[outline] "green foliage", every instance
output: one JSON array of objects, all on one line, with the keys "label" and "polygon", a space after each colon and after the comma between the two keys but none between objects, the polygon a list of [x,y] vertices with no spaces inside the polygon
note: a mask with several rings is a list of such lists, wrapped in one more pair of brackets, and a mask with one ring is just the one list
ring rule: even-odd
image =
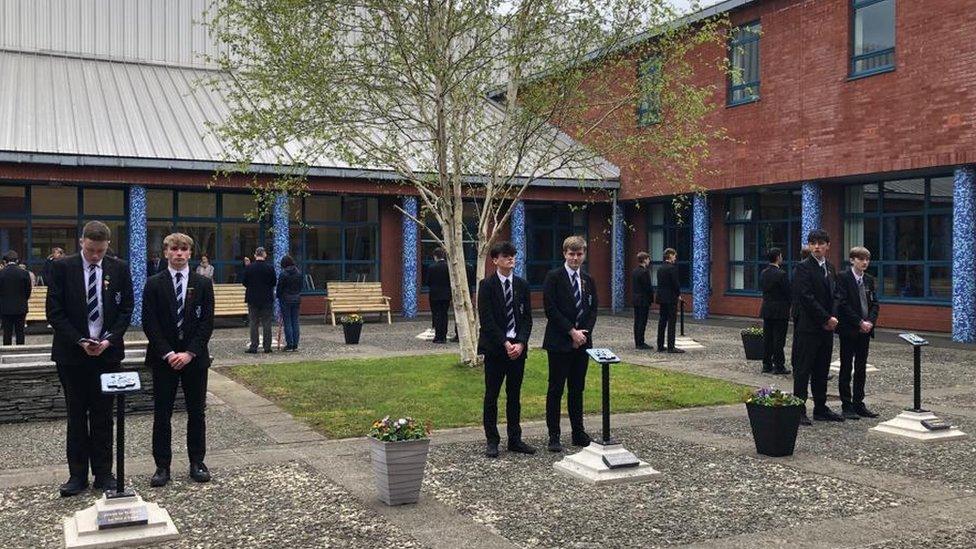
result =
[{"label": "green foliage", "polygon": [[763,337],[764,332],[762,326],[755,325],[744,329],[742,329],[740,333],[747,336]]},{"label": "green foliage", "polygon": [[[442,354],[368,359],[347,359],[330,361],[267,365],[244,365],[231,368],[230,374],[329,437],[340,438],[362,436],[364,426],[372,423],[375,418],[393,414],[430,419],[438,428],[480,425],[482,420],[482,401],[484,393],[484,370],[459,364],[457,355]],[[612,409],[614,413],[645,411],[737,403],[746,387],[715,379],[630,364],[613,365],[611,377]],[[548,374],[546,354],[538,350],[531,350],[527,359],[521,395],[523,420],[544,418]],[[588,414],[600,412],[600,367],[589,367],[583,406]],[[503,390],[498,407],[505,409]]]},{"label": "green foliage", "polygon": [[352,313],[353,314],[340,315],[339,322],[344,325],[363,324],[364,320],[360,314]]},{"label": "green foliage", "polygon": [[402,441],[423,439],[429,436],[431,429],[430,423],[424,424],[410,417],[401,418],[394,420],[389,416],[385,416],[384,418],[374,421],[367,435],[378,440],[390,442],[395,441]]},{"label": "green foliage", "polygon": [[791,406],[799,406],[804,404],[804,401],[790,393],[783,392],[782,390],[771,387],[762,387],[753,392],[747,394],[744,399],[746,403],[764,406],[778,407]]}]

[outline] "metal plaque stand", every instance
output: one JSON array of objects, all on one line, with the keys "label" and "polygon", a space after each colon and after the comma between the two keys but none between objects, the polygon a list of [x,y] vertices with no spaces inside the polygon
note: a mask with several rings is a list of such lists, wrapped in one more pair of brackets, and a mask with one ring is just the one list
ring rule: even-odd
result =
[{"label": "metal plaque stand", "polygon": [[921,348],[930,342],[913,333],[904,333],[899,336],[912,346],[914,353],[914,382],[913,407],[905,410],[893,419],[881,423],[871,429],[872,432],[897,436],[920,442],[933,442],[951,440],[966,437],[965,433],[941,419],[933,413],[921,407]]},{"label": "metal plaque stand", "polygon": [[554,464],[554,469],[560,473],[593,484],[610,484],[636,482],[643,482],[651,479],[660,473],[628,451],[610,435],[610,364],[621,362],[610,349],[588,349],[588,353],[592,359],[600,364],[602,369],[602,435],[600,439],[595,439],[580,452],[567,456]]},{"label": "metal plaque stand", "polygon": [[101,374],[102,394],[117,396],[117,435],[116,457],[117,485],[114,491],[108,490],[93,505],[63,519],[63,525],[66,548],[120,547],[130,545],[139,545],[178,538],[178,532],[167,511],[154,503],[147,503],[132,490],[125,488],[124,450],[125,414],[125,395],[142,390],[137,371]]}]

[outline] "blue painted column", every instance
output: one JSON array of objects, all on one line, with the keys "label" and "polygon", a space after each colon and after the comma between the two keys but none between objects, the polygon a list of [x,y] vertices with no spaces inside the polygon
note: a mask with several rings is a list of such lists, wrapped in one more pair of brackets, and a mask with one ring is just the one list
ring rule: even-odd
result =
[{"label": "blue painted column", "polygon": [[810,231],[817,229],[822,228],[822,202],[821,185],[816,182],[806,182],[802,184],[801,207],[801,232],[800,236],[801,240],[799,244],[801,247],[807,244],[807,237]]},{"label": "blue painted column", "polygon": [[130,324],[141,327],[141,313],[144,289],[147,277],[147,232],[146,189],[141,186],[131,186],[129,190],[128,239],[128,257],[134,292],[134,308]]},{"label": "blue painted column", "polygon": [[514,269],[515,274],[524,279],[526,278],[526,260],[527,262],[526,249],[525,206],[523,200],[518,200],[513,204],[510,219],[510,223],[511,241],[516,251],[516,261]]},{"label": "blue painted column", "polygon": [[625,248],[624,211],[622,205],[614,199],[613,205],[611,247],[612,257],[611,289],[612,295],[612,312],[617,313],[625,308]]},{"label": "blue painted column", "polygon": [[954,341],[970,343],[976,342],[976,166],[964,166],[956,169],[954,178],[953,211],[952,318],[952,336]]},{"label": "blue painted column", "polygon": [[[288,229],[289,221],[289,202],[287,192],[280,192],[276,194],[272,209],[273,243],[273,265],[277,275],[280,276],[281,272],[280,262],[283,257],[289,253],[289,233]],[[280,307],[277,299],[274,300],[274,314],[276,318],[280,318]]]},{"label": "blue painted column", "polygon": [[693,318],[701,320],[708,318],[710,290],[710,220],[708,202],[708,195],[697,193],[693,196],[692,215],[693,249],[692,280],[693,302]]},{"label": "blue painted column", "polygon": [[416,197],[403,197],[403,210],[407,213],[402,216],[402,238],[403,242],[402,253],[402,262],[403,266],[402,275],[403,317],[408,319],[417,317],[418,303],[418,289],[417,276],[418,260],[417,253],[419,228],[411,217],[416,218],[418,214],[418,201]]}]

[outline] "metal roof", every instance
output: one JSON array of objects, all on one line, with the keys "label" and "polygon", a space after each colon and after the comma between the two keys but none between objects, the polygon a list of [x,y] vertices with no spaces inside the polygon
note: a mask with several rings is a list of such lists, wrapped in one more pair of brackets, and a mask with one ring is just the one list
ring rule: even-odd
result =
[{"label": "metal roof", "polygon": [[[69,55],[0,51],[0,160],[82,165],[149,167],[210,170],[228,164],[229,151],[212,132],[211,125],[224,123],[232,109],[227,94],[203,82],[215,79],[230,82],[230,76],[222,72],[200,68],[75,57]],[[602,160],[595,166],[559,168],[540,180],[541,185],[571,186],[583,179],[590,186],[618,188],[619,169]],[[310,174],[347,177],[396,178],[392,170],[379,166],[351,166],[335,158],[319,157],[312,161]],[[268,151],[255,158],[254,172],[274,172],[279,161],[286,164],[294,158],[286,151]],[[557,134],[556,147],[569,148],[581,146],[563,134]],[[499,108],[486,99],[486,110]]]}]

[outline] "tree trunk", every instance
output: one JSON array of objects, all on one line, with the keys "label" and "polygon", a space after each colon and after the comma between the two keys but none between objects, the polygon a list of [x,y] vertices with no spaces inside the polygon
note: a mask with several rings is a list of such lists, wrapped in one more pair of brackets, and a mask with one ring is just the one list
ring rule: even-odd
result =
[{"label": "tree trunk", "polygon": [[477,342],[479,329],[475,307],[468,288],[467,271],[464,256],[462,226],[462,208],[452,208],[450,212],[446,212],[445,219],[453,220],[442,233],[446,250],[452,291],[452,302],[458,334],[460,358],[466,365],[475,366],[479,364],[477,349]]}]

